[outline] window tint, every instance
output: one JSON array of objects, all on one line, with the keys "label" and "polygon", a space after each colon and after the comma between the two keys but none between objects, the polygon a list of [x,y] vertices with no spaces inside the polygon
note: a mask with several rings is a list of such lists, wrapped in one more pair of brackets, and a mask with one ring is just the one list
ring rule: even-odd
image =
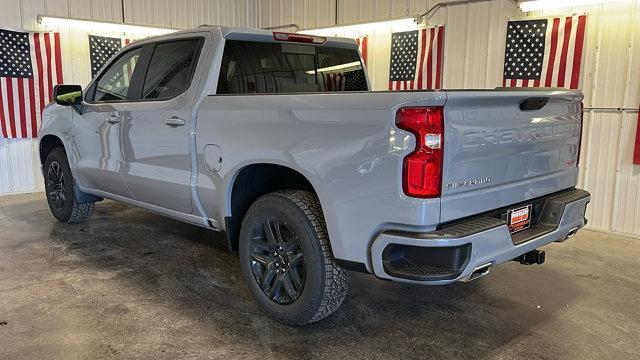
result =
[{"label": "window tint", "polygon": [[144,99],[166,99],[174,97],[185,91],[189,87],[199,48],[200,40],[196,39],[186,40],[157,44],[150,62],[145,79],[142,97]]},{"label": "window tint", "polygon": [[338,91],[366,91],[367,87],[365,75],[361,65],[359,55],[356,49],[348,49],[288,43],[273,43],[227,40],[225,46],[217,93],[223,94],[270,93],[284,93]]},{"label": "window tint", "polygon": [[130,84],[131,78],[143,48],[137,48],[126,53],[121,56],[105,71],[96,84],[96,89],[92,100],[97,101],[118,101],[126,99]]}]

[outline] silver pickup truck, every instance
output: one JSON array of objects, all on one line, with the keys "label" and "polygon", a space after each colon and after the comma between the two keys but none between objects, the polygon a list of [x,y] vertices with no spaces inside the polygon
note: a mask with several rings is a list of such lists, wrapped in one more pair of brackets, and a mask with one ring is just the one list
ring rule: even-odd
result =
[{"label": "silver pickup truck", "polygon": [[225,232],[230,250],[238,252],[247,287],[263,309],[281,322],[297,325],[318,321],[335,311],[346,297],[351,271],[370,273],[382,279],[432,285],[472,280],[488,274],[492,267],[512,259],[524,264],[543,263],[545,254],[537,248],[572,236],[587,223],[584,217],[590,193],[576,188],[582,121],[582,94],[558,89],[419,91],[370,91],[361,57],[353,40],[225,27],[205,27],[137,41],[118,52],[83,91],[79,85],[58,85],[54,90],[55,103],[46,107],[38,142],[49,207],[55,218],[66,223],[85,221],[102,198],[113,199],[203,227]]}]

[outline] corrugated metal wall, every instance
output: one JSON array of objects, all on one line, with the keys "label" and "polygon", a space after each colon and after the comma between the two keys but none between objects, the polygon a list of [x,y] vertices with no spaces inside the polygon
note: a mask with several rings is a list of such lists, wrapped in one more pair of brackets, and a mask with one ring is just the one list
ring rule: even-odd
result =
[{"label": "corrugated metal wall", "polygon": [[256,27],[256,5],[254,0],[167,0],[124,0],[124,14],[125,22],[178,28],[192,28],[204,24],[211,24],[229,26]]},{"label": "corrugated metal wall", "polygon": [[[589,13],[583,86],[586,108],[637,108],[640,95],[640,0],[628,0],[612,5],[565,9],[546,13],[521,14],[512,0],[495,0],[490,2],[443,7],[435,13],[429,24],[446,24],[444,86],[448,88],[492,88],[501,84],[501,78],[506,20],[513,18]],[[123,15],[126,22],[172,27],[192,27],[204,23],[240,26],[269,27],[295,23],[304,28],[322,27],[414,16],[425,12],[439,1],[416,0],[188,0],[179,2],[168,0],[20,0],[18,6],[11,2],[0,15],[0,25],[26,29],[36,29],[35,16],[40,13],[122,22]],[[589,208],[590,227],[599,229],[640,235],[640,167],[630,164],[637,114],[632,112],[595,109],[586,114],[580,183],[594,195]],[[21,140],[0,140],[0,192],[29,191],[41,184],[36,172],[38,162],[34,142]],[[65,51],[65,79],[83,84],[88,82],[88,69],[86,33],[68,32],[63,35]],[[390,39],[389,30],[377,29],[370,34],[368,69],[375,89],[385,89],[387,85]]]},{"label": "corrugated metal wall", "polygon": [[[632,0],[606,5],[565,9],[561,12],[550,11],[533,14],[529,16],[569,15],[576,13],[588,13],[584,83],[585,107],[594,109],[585,114],[580,185],[591,192],[592,198],[588,213],[591,228],[640,235],[640,166],[632,165],[633,145],[638,117],[637,110],[640,100],[640,1]],[[634,110],[615,111],[617,108]]]}]

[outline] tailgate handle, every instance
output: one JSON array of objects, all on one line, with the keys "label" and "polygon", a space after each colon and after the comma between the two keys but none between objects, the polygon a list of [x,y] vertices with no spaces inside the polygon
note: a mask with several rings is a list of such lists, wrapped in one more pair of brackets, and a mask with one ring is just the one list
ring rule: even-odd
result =
[{"label": "tailgate handle", "polygon": [[521,111],[534,111],[542,109],[547,103],[548,103],[549,99],[548,97],[531,97],[533,98],[528,98],[520,102],[519,107]]}]

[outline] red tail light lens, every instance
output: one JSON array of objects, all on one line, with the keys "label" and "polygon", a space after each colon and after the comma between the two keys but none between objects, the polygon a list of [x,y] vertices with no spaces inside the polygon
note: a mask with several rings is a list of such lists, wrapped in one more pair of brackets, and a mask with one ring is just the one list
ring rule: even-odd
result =
[{"label": "red tail light lens", "polygon": [[279,32],[273,32],[274,39],[280,41],[298,42],[305,43],[323,44],[326,40],[325,37],[309,35],[293,33]]},{"label": "red tail light lens", "polygon": [[399,128],[410,132],[415,136],[416,142],[415,150],[405,157],[403,165],[403,189],[405,194],[412,197],[427,198],[439,197],[441,193],[444,136],[443,107],[417,107],[415,108],[401,108],[396,115],[396,124]]}]

